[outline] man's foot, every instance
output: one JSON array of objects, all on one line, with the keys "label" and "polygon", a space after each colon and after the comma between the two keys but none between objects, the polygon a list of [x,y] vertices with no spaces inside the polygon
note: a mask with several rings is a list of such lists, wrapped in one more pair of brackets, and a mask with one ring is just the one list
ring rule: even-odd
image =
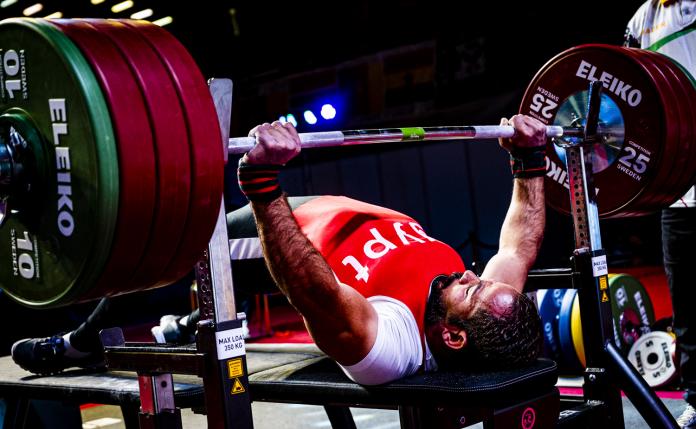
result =
[{"label": "man's foot", "polygon": [[[161,317],[160,324],[151,328],[151,332],[156,343],[179,344],[190,344],[196,341],[196,327],[190,320],[189,316],[184,316],[166,315]],[[242,328],[245,338],[249,338],[249,329],[245,318]]]},{"label": "man's foot", "polygon": [[20,340],[14,343],[11,349],[11,355],[16,364],[28,371],[36,374],[47,375],[59,373],[66,369],[72,367],[91,368],[93,369],[105,367],[104,356],[100,353],[88,353],[80,352],[74,349],[68,353],[66,347],[64,338],[60,335],[56,335],[48,338],[33,338]]},{"label": "man's foot", "polygon": [[156,343],[183,344],[190,344],[195,342],[195,326],[192,328],[187,325],[188,316],[165,315],[161,317],[160,324],[151,328],[151,332]]},{"label": "man's foot", "polygon": [[696,429],[696,410],[692,405],[687,404],[686,408],[681,415],[677,420],[679,426],[684,429]]}]

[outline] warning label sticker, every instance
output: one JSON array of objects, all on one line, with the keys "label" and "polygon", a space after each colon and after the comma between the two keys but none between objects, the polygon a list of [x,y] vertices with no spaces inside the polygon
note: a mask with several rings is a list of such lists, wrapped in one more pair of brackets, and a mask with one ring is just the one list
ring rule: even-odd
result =
[{"label": "warning label sticker", "polygon": [[237,359],[232,359],[227,362],[228,372],[228,378],[232,379],[233,378],[239,377],[244,375],[242,360],[241,358],[235,358]]},{"label": "warning label sticker", "polygon": [[245,389],[241,382],[238,378],[235,378],[231,392],[231,394],[237,394],[244,393]]},{"label": "warning label sticker", "polygon": [[217,332],[216,333],[216,342],[218,359],[223,360],[244,355],[245,355],[245,350],[244,333],[242,328],[238,328]]},{"label": "warning label sticker", "polygon": [[607,281],[607,277],[606,276],[602,276],[599,280],[599,286],[600,290],[606,290],[608,287]]},{"label": "warning label sticker", "polygon": [[609,300],[608,296],[606,292],[607,291],[603,291],[602,293],[601,302],[608,302]]}]

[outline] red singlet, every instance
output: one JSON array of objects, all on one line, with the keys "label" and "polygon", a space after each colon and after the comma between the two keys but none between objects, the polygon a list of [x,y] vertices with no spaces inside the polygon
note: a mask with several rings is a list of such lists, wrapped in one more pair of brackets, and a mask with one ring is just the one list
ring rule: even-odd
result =
[{"label": "red singlet", "polygon": [[457,271],[462,272],[466,269],[458,254],[449,246],[426,235],[420,225],[411,218],[395,211],[343,197],[321,196],[305,203],[295,209],[293,213],[304,233],[324,257],[341,282],[354,288],[366,298],[378,295],[391,297],[404,303],[412,311],[423,339],[425,310],[431,281],[439,274],[447,275]]}]

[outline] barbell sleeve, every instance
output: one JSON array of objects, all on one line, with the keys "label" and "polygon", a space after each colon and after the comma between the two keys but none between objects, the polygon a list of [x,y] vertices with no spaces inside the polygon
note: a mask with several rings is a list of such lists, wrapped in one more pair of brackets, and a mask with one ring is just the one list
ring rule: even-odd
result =
[{"label": "barbell sleeve", "polygon": [[[345,146],[382,143],[420,141],[435,141],[450,140],[508,138],[513,136],[515,129],[511,126],[503,126],[499,125],[487,126],[460,126],[436,127],[395,128],[321,132],[299,133],[302,149],[309,148]],[[237,137],[229,139],[228,150],[229,154],[242,154],[252,149],[255,143],[255,137]],[[582,137],[584,129],[576,127],[547,126],[547,137],[554,137],[569,136],[576,137]]]}]

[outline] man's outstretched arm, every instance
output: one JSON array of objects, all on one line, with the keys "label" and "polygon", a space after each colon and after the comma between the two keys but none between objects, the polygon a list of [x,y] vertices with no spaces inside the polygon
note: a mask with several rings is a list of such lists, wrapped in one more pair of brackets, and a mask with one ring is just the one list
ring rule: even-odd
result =
[{"label": "man's outstretched arm", "polygon": [[[281,196],[269,201],[251,201],[251,207],[256,219],[257,227],[267,265],[278,287],[303,317],[310,334],[320,348],[331,357],[342,365],[353,365],[366,356],[374,344],[377,331],[377,314],[368,301],[354,289],[337,281],[329,265],[302,232],[293,215],[285,198]],[[299,152],[299,137],[292,126],[275,123],[271,126],[267,124],[257,127],[249,133],[257,139],[257,145],[245,158],[245,163],[283,165]]]},{"label": "man's outstretched arm", "polygon": [[[509,284],[522,293],[527,277],[527,273],[535,261],[543,236],[545,221],[544,175],[537,177],[515,178],[511,202],[501,229],[498,253],[489,261],[481,277]],[[507,151],[513,151],[517,148],[524,148],[545,147],[546,141],[545,126],[540,122],[527,116],[515,115],[509,121],[515,126],[516,134],[512,139],[501,140],[501,144]],[[506,124],[505,119],[501,124]]]}]

